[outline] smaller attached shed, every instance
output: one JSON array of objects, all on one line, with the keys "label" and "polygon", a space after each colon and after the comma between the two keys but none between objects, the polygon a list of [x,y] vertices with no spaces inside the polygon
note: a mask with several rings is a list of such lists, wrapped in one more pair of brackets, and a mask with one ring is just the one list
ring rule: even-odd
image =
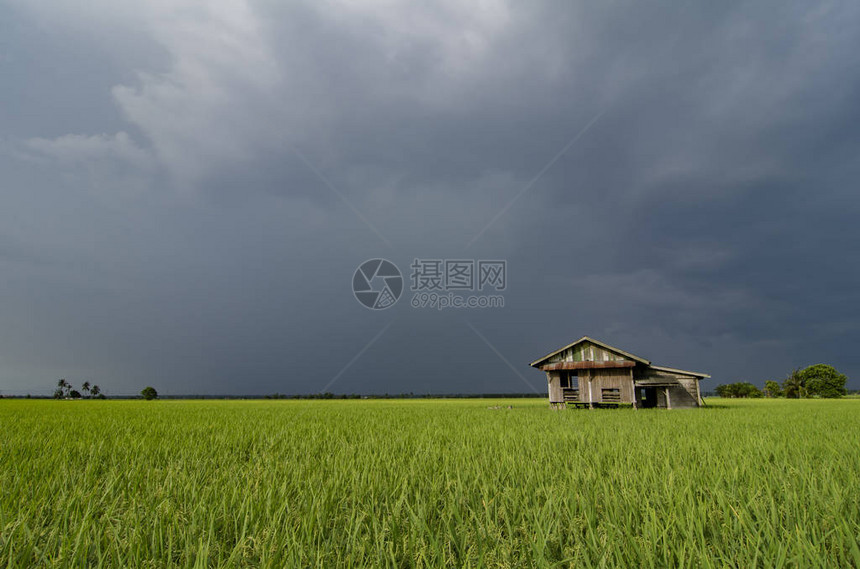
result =
[{"label": "smaller attached shed", "polygon": [[662,408],[695,407],[703,405],[698,381],[711,377],[706,374],[653,365],[650,361],[586,336],[535,361],[529,365],[546,372],[550,405],[556,406],[575,406],[592,407],[631,405],[635,408]]}]

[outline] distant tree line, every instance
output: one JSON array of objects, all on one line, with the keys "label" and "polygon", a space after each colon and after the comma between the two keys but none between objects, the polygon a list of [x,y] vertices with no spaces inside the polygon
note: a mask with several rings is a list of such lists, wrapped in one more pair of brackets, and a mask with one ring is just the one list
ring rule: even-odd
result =
[{"label": "distant tree line", "polygon": [[65,379],[60,379],[52,396],[56,399],[78,399],[85,398],[106,399],[105,395],[101,391],[101,389],[98,385],[92,384],[88,381],[83,382],[80,392]]},{"label": "distant tree line", "polygon": [[728,398],[755,398],[762,397],[811,398],[815,397],[826,398],[839,398],[847,393],[845,386],[847,377],[828,364],[816,364],[803,369],[796,369],[789,373],[782,383],[772,380],[765,381],[764,389],[760,389],[751,383],[747,382],[738,382],[716,386],[715,391],[718,396]]},{"label": "distant tree line", "polygon": [[[106,396],[98,385],[92,384],[88,381],[83,382],[80,391],[74,388],[74,386],[65,379],[59,379],[53,395],[53,399],[106,399]],[[157,390],[153,387],[147,385],[140,393],[140,397],[146,400],[153,400],[159,397]],[[29,393],[25,398],[30,398]]]},{"label": "distant tree line", "polygon": [[716,394],[720,397],[725,398],[758,398],[763,397],[763,393],[754,384],[747,382],[734,382],[736,383],[718,385],[715,389]]}]

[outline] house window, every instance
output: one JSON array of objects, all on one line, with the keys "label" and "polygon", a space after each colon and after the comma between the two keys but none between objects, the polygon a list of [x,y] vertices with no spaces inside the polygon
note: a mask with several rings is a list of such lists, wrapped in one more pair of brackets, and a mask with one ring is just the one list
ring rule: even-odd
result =
[{"label": "house window", "polygon": [[572,373],[563,373],[560,378],[560,388],[578,388],[578,378],[576,372]]},{"label": "house window", "polygon": [[602,402],[621,402],[620,389],[614,388],[616,389],[602,389]]}]

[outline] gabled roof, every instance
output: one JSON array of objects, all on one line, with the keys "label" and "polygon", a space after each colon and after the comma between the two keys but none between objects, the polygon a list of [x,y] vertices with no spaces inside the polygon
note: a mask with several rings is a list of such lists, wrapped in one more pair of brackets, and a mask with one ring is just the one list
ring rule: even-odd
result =
[{"label": "gabled roof", "polygon": [[547,355],[529,364],[531,367],[538,367],[541,363],[563,351],[584,342],[588,342],[612,352],[646,365],[650,365],[650,361],[599,341],[584,335],[582,338]]},{"label": "gabled roof", "polygon": [[703,378],[710,378],[711,376],[707,374],[702,373],[683,370],[662,366],[650,365],[651,369],[672,373],[676,373],[680,374],[693,376]]}]

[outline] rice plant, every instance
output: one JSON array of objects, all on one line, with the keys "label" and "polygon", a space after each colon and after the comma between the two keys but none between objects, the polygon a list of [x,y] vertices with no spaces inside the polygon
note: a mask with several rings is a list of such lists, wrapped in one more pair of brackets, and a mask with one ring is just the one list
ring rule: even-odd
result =
[{"label": "rice plant", "polygon": [[541,400],[262,401],[44,401],[2,400],[0,410],[0,566],[13,567],[860,567],[860,400],[777,400],[712,401],[709,408],[685,410],[552,411]]}]

